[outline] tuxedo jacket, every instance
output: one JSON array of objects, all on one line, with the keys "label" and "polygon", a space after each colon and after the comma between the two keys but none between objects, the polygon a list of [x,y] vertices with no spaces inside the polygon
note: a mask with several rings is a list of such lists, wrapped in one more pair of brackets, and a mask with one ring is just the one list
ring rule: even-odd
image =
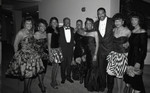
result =
[{"label": "tuxedo jacket", "polygon": [[60,34],[59,40],[59,44],[62,50],[62,53],[64,57],[69,57],[67,56],[73,57],[73,53],[74,39],[74,32],[73,34],[74,29],[71,27],[70,26],[71,38],[70,43],[67,43],[65,36],[64,27],[63,26],[59,28]]},{"label": "tuxedo jacket", "polygon": [[99,53],[101,53],[103,55],[108,55],[109,52],[112,51],[113,45],[112,46],[113,42],[113,22],[111,18],[107,18],[106,26],[105,33],[105,34],[103,38],[101,34],[100,35],[99,26],[99,20],[98,20],[94,23],[94,27],[97,32],[98,30],[99,40],[99,51],[98,49]]}]

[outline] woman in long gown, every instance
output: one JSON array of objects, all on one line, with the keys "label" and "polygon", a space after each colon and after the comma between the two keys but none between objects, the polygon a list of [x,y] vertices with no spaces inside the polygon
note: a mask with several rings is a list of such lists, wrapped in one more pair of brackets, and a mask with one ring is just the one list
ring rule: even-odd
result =
[{"label": "woman in long gown", "polygon": [[97,56],[98,46],[99,48],[98,39],[98,35],[97,31],[95,31],[93,30],[93,26],[94,22],[93,19],[89,18],[87,18],[85,23],[86,33],[85,37],[84,38],[85,46],[86,60],[87,70],[85,78],[84,85],[87,89],[89,91],[99,91],[99,73],[98,69]]},{"label": "woman in long gown", "polygon": [[9,67],[6,73],[6,76],[11,76],[19,78],[24,80],[24,89],[23,93],[31,93],[31,89],[32,77],[34,77],[36,76],[44,70],[44,67],[41,59],[37,52],[36,50],[35,52],[34,46],[35,40],[33,34],[33,22],[31,18],[26,18],[23,22],[23,26],[24,28],[19,31],[16,36],[14,43],[14,49],[15,53],[12,60],[11,61],[9,65]]},{"label": "woman in long gown", "polygon": [[42,19],[39,19],[38,22],[37,27],[38,25],[37,29],[38,27],[38,31],[36,31],[34,35],[35,41],[35,50],[37,51],[41,58],[44,66],[45,67],[44,71],[43,71],[38,75],[39,83],[40,84],[38,84],[42,92],[43,93],[47,92],[46,91],[46,88],[44,84],[44,78],[46,73],[48,61],[48,51],[47,42],[46,29],[48,24],[47,24],[46,20]]},{"label": "woman in long gown", "polygon": [[128,43],[128,38],[129,38],[131,34],[130,30],[126,27],[124,27],[124,18],[122,14],[118,13],[116,14],[115,14],[113,18],[115,26],[115,28],[113,30],[114,34],[113,45],[113,49],[109,54],[107,57],[108,63],[106,72],[110,75],[116,77],[118,90],[117,93],[123,93],[123,77],[125,73],[127,67],[128,61],[128,57],[127,59],[128,53],[128,47],[124,47],[125,44]]},{"label": "woman in long gown", "polygon": [[131,24],[133,27],[131,36],[129,40],[130,48],[128,58],[128,65],[127,74],[125,74],[124,79],[128,88],[130,85],[133,89],[133,92],[131,93],[145,93],[145,90],[142,75],[143,77],[143,72],[142,74],[144,67],[144,61],[146,57],[147,51],[147,37],[148,39],[147,33],[143,27],[142,20],[140,19],[144,17],[142,17],[138,14],[134,13],[136,14],[131,15],[131,20],[130,18]]},{"label": "woman in long gown", "polygon": [[75,64],[71,67],[73,68],[72,71],[72,78],[75,80],[80,80],[81,85],[83,82],[83,80],[85,76],[85,62],[86,64],[85,59],[85,51],[83,46],[83,42],[84,34],[85,32],[83,28],[83,24],[82,20],[77,20],[76,23],[76,25],[74,37],[75,43],[74,56],[74,60]]}]

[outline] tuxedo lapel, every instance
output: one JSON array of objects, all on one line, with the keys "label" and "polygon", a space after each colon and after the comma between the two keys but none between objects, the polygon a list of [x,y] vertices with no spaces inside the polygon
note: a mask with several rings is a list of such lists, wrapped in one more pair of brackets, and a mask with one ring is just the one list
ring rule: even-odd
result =
[{"label": "tuxedo lapel", "polygon": [[60,39],[61,43],[60,41],[61,44],[66,43],[66,40],[64,31],[64,27],[61,27],[60,30]]},{"label": "tuxedo lapel", "polygon": [[105,33],[104,38],[106,36],[109,28],[109,19],[107,19],[105,31]]},{"label": "tuxedo lapel", "polygon": [[64,37],[63,37],[65,41],[65,43],[67,43],[65,33],[64,27],[62,28],[63,34]]},{"label": "tuxedo lapel", "polygon": [[105,35],[106,35],[112,31],[109,31],[113,29],[111,29],[112,27],[112,23],[109,17],[107,20],[106,26],[106,30]]},{"label": "tuxedo lapel", "polygon": [[73,36],[74,38],[73,31],[75,29],[72,28],[70,28],[71,34],[71,43],[73,40]]}]

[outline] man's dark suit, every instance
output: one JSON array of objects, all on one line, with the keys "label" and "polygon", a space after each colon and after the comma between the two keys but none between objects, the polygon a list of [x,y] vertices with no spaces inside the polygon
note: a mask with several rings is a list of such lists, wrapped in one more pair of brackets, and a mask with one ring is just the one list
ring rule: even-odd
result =
[{"label": "man's dark suit", "polygon": [[[99,47],[97,57],[98,55],[97,59],[99,64],[100,74],[101,80],[100,78],[100,83],[101,87],[100,85],[100,90],[104,91],[103,90],[105,89],[106,85],[106,81],[107,81],[107,85],[108,89],[111,89],[112,91],[114,81],[113,78],[113,77],[106,75],[107,60],[106,59],[107,56],[112,49],[113,45],[112,46],[113,40],[113,23],[112,19],[108,18],[107,19],[105,33],[104,37],[102,37],[101,33],[100,35],[99,26],[99,20],[95,22],[94,27],[97,32],[98,30],[99,38]],[[107,77],[107,80],[106,79]]]},{"label": "man's dark suit", "polygon": [[[70,66],[72,61],[73,55],[73,51],[74,41],[73,30],[75,30],[71,27],[70,26],[71,38],[70,43],[67,43],[65,36],[65,32],[64,27],[60,27],[60,32],[59,43],[62,50],[62,55],[63,53],[64,60],[61,64],[61,75],[62,81],[66,81],[64,80],[69,78],[70,80],[71,78],[71,70]],[[67,70],[67,74],[66,76],[66,72]]]}]

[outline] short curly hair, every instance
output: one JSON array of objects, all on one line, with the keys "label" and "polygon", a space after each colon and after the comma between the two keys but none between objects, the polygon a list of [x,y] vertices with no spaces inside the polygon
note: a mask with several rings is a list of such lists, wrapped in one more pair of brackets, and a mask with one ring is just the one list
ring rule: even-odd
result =
[{"label": "short curly hair", "polygon": [[113,17],[113,21],[121,19],[124,21],[125,21],[125,17],[120,13],[116,13]]},{"label": "short curly hair", "polygon": [[47,21],[44,19],[40,18],[39,20],[38,18],[38,25],[41,23],[45,25],[46,28],[48,25]]},{"label": "short curly hair", "polygon": [[86,18],[85,24],[86,26],[87,21],[89,21],[93,24],[94,24],[94,20],[91,18]]},{"label": "short curly hair", "polygon": [[132,12],[130,15],[130,20],[133,18],[137,18],[139,20],[138,23],[141,28],[146,29],[147,28],[145,23],[145,19],[143,15],[140,13],[136,12]]}]

